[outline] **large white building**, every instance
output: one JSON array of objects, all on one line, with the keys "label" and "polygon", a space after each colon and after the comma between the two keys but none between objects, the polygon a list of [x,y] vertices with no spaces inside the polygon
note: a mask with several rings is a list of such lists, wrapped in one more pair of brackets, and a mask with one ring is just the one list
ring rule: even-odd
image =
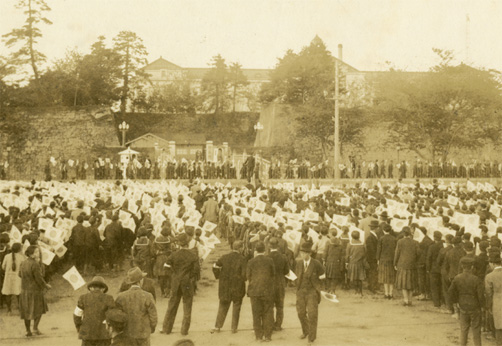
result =
[{"label": "large white building", "polygon": [[[193,91],[200,94],[202,80],[210,68],[187,68],[181,67],[160,57],[160,58],[147,65],[143,69],[149,76],[153,87],[159,87],[179,81],[188,81]],[[243,87],[245,92],[241,92],[236,103],[236,111],[259,111],[250,103],[257,100],[249,100],[244,94],[252,95],[256,98],[261,88],[262,84],[270,81],[269,74],[271,70],[267,69],[249,69],[243,68],[242,71],[247,79],[248,85]]]}]

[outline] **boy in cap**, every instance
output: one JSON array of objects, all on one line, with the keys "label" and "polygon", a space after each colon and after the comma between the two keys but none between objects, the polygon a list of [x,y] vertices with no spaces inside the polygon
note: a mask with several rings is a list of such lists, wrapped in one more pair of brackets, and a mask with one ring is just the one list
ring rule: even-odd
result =
[{"label": "boy in cap", "polygon": [[122,311],[118,309],[114,308],[107,311],[106,314],[106,320],[108,327],[109,332],[112,339],[111,344],[113,346],[128,346],[134,344],[134,340],[126,336],[124,332],[127,321],[127,315]]},{"label": "boy in cap", "polygon": [[103,322],[105,319],[105,315],[108,310],[114,308],[115,304],[112,295],[106,294],[108,287],[103,277],[99,276],[95,276],[87,286],[89,292],[79,297],[78,302],[73,315],[74,323],[79,334],[79,339],[82,339],[82,346],[95,346],[110,345],[110,336]]},{"label": "boy in cap", "polygon": [[476,346],[481,346],[481,321],[482,311],[485,305],[485,300],[483,282],[476,276],[472,274],[472,270],[474,263],[474,259],[470,257],[463,257],[460,264],[462,267],[462,273],[457,275],[453,280],[448,291],[450,296],[451,302],[458,305],[460,328],[460,345],[464,346],[467,345],[468,333],[470,327],[472,329],[474,344]]}]

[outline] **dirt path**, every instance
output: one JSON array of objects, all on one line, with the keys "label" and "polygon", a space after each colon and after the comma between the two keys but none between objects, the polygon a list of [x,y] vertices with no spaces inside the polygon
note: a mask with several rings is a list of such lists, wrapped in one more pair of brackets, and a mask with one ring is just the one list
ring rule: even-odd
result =
[{"label": "dirt path", "polygon": [[[448,315],[435,312],[431,302],[414,302],[414,307],[403,307],[399,299],[388,301],[379,296],[369,294],[361,298],[348,291],[339,291],[338,296],[340,303],[335,304],[322,299],[319,309],[318,337],[314,345],[383,345],[387,346],[414,345],[458,345],[459,323]],[[28,339],[24,337],[24,325],[17,315],[7,316],[4,309],[0,314],[0,345],[31,345],[35,346],[80,345],[73,323],[72,315],[78,296],[85,292],[85,287],[75,292],[65,280],[58,276],[52,280],[53,291],[48,295],[50,311],[43,317],[40,328],[45,335]],[[199,284],[200,290],[194,300],[189,338],[197,345],[216,345],[220,346],[244,345],[256,345],[252,327],[252,319],[249,298],[245,298],[241,312],[240,327],[238,334],[230,334],[230,313],[220,334],[210,334],[209,330],[214,326],[218,304],[217,293],[217,284],[211,272],[211,265],[220,256],[228,251],[228,246],[220,246],[213,251],[204,266],[202,278]],[[267,345],[306,345],[306,341],[298,338],[301,333],[295,307],[295,293],[293,288],[288,288],[286,292],[284,330],[273,334],[272,341]],[[159,315],[159,323],[156,333],[152,335],[152,346],[162,345],[167,346],[182,338],[179,333],[182,310],[180,306],[173,333],[168,336],[158,333],[167,307],[167,298],[158,298],[157,307]],[[113,278],[109,276],[105,277],[110,287],[110,292],[115,298],[122,276]],[[484,345],[496,345],[493,341],[483,338]]]}]

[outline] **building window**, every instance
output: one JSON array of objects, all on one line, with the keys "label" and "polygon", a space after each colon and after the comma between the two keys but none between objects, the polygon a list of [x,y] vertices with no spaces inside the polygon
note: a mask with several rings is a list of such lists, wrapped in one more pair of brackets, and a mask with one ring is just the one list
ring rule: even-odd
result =
[{"label": "building window", "polygon": [[188,153],[188,149],[184,148],[177,148],[176,150],[176,154],[179,155],[187,155]]},{"label": "building window", "polygon": [[161,73],[161,75],[163,79],[167,79],[167,71],[166,70],[162,70]]},{"label": "building window", "polygon": [[198,151],[199,151],[201,150],[197,148],[193,148],[191,149],[190,150],[190,154],[192,155],[196,155]]}]

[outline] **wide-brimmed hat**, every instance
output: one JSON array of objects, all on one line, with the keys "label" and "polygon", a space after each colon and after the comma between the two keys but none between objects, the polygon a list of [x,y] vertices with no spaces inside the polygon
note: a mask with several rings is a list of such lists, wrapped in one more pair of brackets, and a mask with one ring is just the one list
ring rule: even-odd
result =
[{"label": "wide-brimmed hat", "polygon": [[303,242],[300,248],[301,253],[302,252],[311,253],[312,251],[312,243],[310,242]]},{"label": "wide-brimmed hat", "polygon": [[99,276],[95,276],[87,285],[88,290],[89,289],[92,287],[103,287],[105,294],[108,290],[108,287],[103,277]]},{"label": "wide-brimmed hat", "polygon": [[127,276],[125,282],[128,284],[133,284],[138,282],[148,274],[144,273],[143,273],[139,267],[134,267],[130,269],[129,269],[127,273]]},{"label": "wide-brimmed hat", "polygon": [[379,223],[378,220],[371,220],[370,225],[369,224],[370,228],[375,228],[379,227]]}]

